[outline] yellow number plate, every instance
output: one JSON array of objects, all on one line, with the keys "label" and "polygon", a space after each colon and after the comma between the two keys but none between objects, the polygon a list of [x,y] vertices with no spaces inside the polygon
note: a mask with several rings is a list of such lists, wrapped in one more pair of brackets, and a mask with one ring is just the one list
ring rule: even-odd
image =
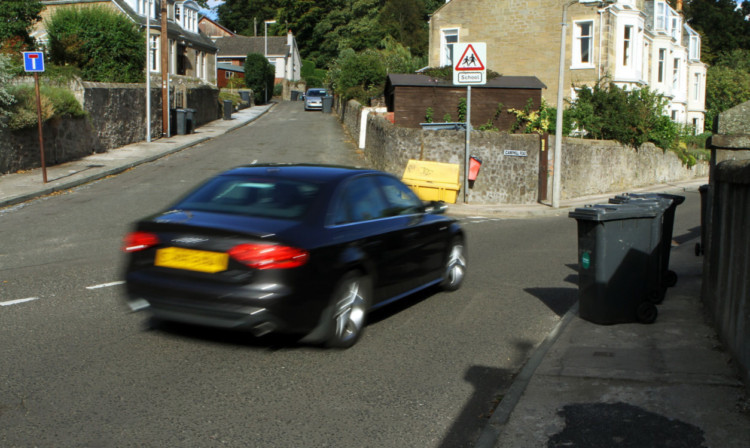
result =
[{"label": "yellow number plate", "polygon": [[170,247],[157,250],[155,261],[156,266],[210,273],[216,273],[226,270],[228,265],[228,254],[222,253]]}]

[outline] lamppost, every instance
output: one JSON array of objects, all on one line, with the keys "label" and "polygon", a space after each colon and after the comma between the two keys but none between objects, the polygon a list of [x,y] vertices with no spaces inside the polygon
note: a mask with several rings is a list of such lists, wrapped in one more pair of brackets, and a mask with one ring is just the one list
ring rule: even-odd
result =
[{"label": "lamppost", "polygon": [[601,6],[614,3],[617,0],[573,0],[563,5],[562,12],[561,34],[557,98],[556,125],[554,155],[553,182],[553,191],[552,204],[553,208],[559,208],[560,204],[561,186],[561,172],[562,168],[561,151],[563,119],[563,99],[564,69],[566,42],[567,10],[571,5],[578,4],[593,6]]},{"label": "lamppost", "polygon": [[[274,24],[277,22],[274,20],[265,20],[264,23],[264,55],[267,61],[268,57],[268,40],[267,29],[269,24]],[[265,102],[268,103],[267,84],[264,79]]]},{"label": "lamppost", "polygon": [[151,123],[151,100],[150,93],[151,87],[150,82],[151,64],[150,65],[151,55],[150,51],[151,47],[150,34],[151,28],[150,24],[151,18],[151,0],[145,1],[146,15],[146,92],[146,141],[151,143],[151,131],[150,127]]}]

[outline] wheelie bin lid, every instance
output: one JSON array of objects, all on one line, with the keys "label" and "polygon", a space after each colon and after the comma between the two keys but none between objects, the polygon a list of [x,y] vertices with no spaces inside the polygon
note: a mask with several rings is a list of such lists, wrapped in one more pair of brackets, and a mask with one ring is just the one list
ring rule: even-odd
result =
[{"label": "wheelie bin lid", "polygon": [[569,213],[569,217],[579,220],[592,221],[599,221],[597,222],[641,218],[653,218],[660,214],[661,210],[657,209],[657,205],[645,202],[640,205],[630,203],[589,205],[582,208],[577,208]]},{"label": "wheelie bin lid", "polygon": [[681,204],[685,201],[685,196],[665,193],[624,193],[623,195],[619,195],[615,197],[627,197],[633,199],[667,199],[672,201],[670,205],[677,206]]}]

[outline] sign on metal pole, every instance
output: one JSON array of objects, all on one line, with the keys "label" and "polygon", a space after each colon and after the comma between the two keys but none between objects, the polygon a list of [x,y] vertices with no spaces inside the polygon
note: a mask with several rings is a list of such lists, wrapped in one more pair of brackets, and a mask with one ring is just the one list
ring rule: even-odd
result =
[{"label": "sign on metal pole", "polygon": [[478,43],[472,43],[456,44],[456,54],[461,56],[455,62],[453,73],[453,85],[482,85],[486,84],[486,43]]},{"label": "sign on metal pole", "polygon": [[456,54],[461,56],[455,62],[453,69],[453,84],[459,86],[467,86],[466,135],[464,169],[463,195],[464,203],[468,203],[468,188],[471,124],[470,120],[471,114],[471,85],[482,85],[486,84],[486,44],[482,42],[455,44]]},{"label": "sign on metal pole", "polygon": [[41,107],[41,102],[38,72],[44,72],[44,56],[43,52],[23,52],[24,64],[25,72],[33,72],[35,80],[36,101],[37,109],[39,139],[40,153],[43,176],[43,182],[47,184],[47,177],[43,139],[43,131]]},{"label": "sign on metal pole", "polygon": [[43,52],[23,52],[24,66],[25,72],[44,72],[44,56]]}]

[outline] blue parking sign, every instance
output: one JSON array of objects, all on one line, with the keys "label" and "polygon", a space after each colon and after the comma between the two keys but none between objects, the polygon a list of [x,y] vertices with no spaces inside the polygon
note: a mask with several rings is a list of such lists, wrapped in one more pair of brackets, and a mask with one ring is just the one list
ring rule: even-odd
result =
[{"label": "blue parking sign", "polygon": [[26,72],[44,72],[44,52],[23,52],[24,62],[24,68]]}]

